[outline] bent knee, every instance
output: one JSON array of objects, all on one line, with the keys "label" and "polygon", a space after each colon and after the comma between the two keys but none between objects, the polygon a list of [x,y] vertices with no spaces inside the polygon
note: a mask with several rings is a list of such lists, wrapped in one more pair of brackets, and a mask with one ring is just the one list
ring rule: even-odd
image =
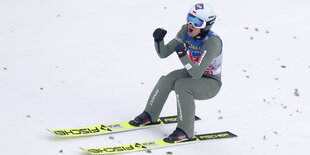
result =
[{"label": "bent knee", "polygon": [[165,76],[161,76],[157,83],[157,85],[158,87],[172,89],[174,81],[169,78],[170,77]]}]

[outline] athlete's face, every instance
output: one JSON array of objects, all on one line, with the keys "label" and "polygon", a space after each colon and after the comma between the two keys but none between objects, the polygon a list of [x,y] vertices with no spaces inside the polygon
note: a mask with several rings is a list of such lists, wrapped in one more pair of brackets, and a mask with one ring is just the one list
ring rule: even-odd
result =
[{"label": "athlete's face", "polygon": [[188,35],[192,37],[195,37],[196,36],[201,32],[201,28],[195,28],[190,22],[188,25]]}]

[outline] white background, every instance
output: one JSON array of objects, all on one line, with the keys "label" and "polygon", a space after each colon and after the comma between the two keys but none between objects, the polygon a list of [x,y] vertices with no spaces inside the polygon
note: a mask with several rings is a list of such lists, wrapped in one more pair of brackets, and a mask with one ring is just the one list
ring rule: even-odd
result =
[{"label": "white background", "polygon": [[[1,154],[9,155],[24,154],[31,155],[84,154],[80,147],[113,146],[163,138],[165,134],[170,134],[175,128],[175,124],[155,128],[115,134],[78,138],[61,139],[51,134],[46,129],[82,127],[100,124],[127,121],[142,112],[150,93],[160,76],[183,67],[175,53],[166,59],[160,59],[155,52],[152,34],[157,27],[165,28],[168,32],[165,38],[166,42],[172,40],[185,22],[186,15],[190,7],[198,1],[194,0],[81,0],[0,0],[0,142]],[[214,99],[196,102],[196,114],[203,119],[196,123],[195,129],[199,134],[229,130],[240,137],[234,139],[210,141],[202,143],[152,150],[152,154],[165,154],[170,151],[175,155],[191,154],[242,155],[304,155],[309,154],[310,132],[309,80],[310,76],[309,48],[310,22],[309,2],[305,0],[233,0],[208,0],[216,11],[218,17],[213,29],[222,39],[224,44],[223,77],[223,86],[219,94]],[[161,116],[176,114],[175,94],[171,92]],[[147,152],[138,152],[131,154],[143,155]]]}]

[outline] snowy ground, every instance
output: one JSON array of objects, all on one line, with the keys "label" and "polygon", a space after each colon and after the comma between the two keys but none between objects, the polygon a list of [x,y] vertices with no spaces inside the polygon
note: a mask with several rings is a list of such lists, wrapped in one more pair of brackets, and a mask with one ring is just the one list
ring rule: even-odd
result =
[{"label": "snowy ground", "polygon": [[[160,76],[182,67],[176,55],[163,60],[157,57],[153,44],[152,32],[158,27],[164,27],[168,32],[165,38],[166,42],[173,38],[185,22],[185,17],[190,6],[199,1],[193,0],[118,0],[114,1],[100,0],[85,1],[81,0],[55,0],[51,1],[33,0],[0,0],[0,142],[1,154],[9,155],[24,154],[30,155],[39,154],[53,155],[62,154],[66,155],[83,154],[79,147],[112,146],[162,138],[174,130],[175,125],[116,134],[80,138],[60,139],[50,134],[46,129],[81,127],[105,123],[125,121],[134,117],[142,111],[152,89]],[[308,147],[310,143],[310,103],[309,91],[310,67],[308,41],[310,22],[309,0],[250,0],[219,1],[209,0],[219,16],[213,29],[224,41],[223,88],[214,99],[206,101],[197,101],[196,113],[203,120],[196,123],[196,132],[204,133],[228,130],[238,135],[236,139],[212,141],[196,144],[153,150],[151,154],[164,154],[171,152],[176,155],[190,154],[243,155],[305,155],[310,153]],[[162,115],[171,115],[176,114],[175,96],[172,92],[165,106]],[[148,152],[139,152],[131,154],[144,155]]]}]

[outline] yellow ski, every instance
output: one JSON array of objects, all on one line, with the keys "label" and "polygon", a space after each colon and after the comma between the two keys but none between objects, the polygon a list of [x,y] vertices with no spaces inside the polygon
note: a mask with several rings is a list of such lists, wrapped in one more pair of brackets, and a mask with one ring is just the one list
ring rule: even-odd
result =
[{"label": "yellow ski", "polygon": [[[158,123],[152,124],[148,124],[144,126],[138,127],[137,127],[130,125],[128,121],[127,122],[123,122],[108,124],[99,125],[95,126],[81,128],[61,129],[54,129],[52,130],[48,129],[48,131],[49,131],[60,137],[66,137],[85,136],[96,135],[101,134],[105,134],[131,130],[140,129],[150,127],[167,124],[176,123],[177,121],[177,116],[169,116],[165,117],[160,117],[157,122]],[[200,118],[196,116],[195,120],[200,120]]]},{"label": "yellow ski", "polygon": [[128,145],[124,145],[112,147],[92,148],[80,148],[82,149],[90,154],[109,154],[126,153],[140,151],[152,149],[178,145],[183,144],[185,144],[199,142],[207,140],[217,139],[230,138],[236,137],[238,136],[228,131],[224,132],[210,133],[206,134],[202,134],[196,135],[194,140],[189,140],[180,142],[170,143],[165,142],[163,139],[143,142],[130,144]]}]

